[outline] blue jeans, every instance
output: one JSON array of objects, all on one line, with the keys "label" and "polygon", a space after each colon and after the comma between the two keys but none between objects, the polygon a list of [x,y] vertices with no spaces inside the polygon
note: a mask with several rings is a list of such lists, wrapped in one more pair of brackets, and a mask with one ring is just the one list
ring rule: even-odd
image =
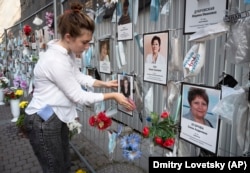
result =
[{"label": "blue jeans", "polygon": [[36,155],[44,173],[70,173],[70,168],[69,135],[69,130],[66,123],[59,120],[55,113],[46,121],[40,118],[36,113],[32,115],[26,115],[24,120],[24,124],[28,134],[29,140],[35,154]]}]

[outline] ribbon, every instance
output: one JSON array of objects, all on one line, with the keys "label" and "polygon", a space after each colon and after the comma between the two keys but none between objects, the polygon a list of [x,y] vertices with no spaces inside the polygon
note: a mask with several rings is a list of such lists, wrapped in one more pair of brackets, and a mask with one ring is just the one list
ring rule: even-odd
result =
[{"label": "ribbon", "polygon": [[135,41],[136,39],[137,46],[138,46],[141,53],[143,54],[143,39],[140,35],[135,32],[134,35]]},{"label": "ribbon", "polygon": [[159,6],[160,8],[159,0],[151,0],[150,9],[150,21],[152,21],[156,22],[158,20],[159,12]]}]

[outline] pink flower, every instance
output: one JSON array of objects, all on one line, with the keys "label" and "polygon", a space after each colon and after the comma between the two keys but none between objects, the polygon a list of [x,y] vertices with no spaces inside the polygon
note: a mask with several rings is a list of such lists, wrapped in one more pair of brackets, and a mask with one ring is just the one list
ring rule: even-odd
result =
[{"label": "pink flower", "polygon": [[46,24],[48,27],[48,31],[50,35],[53,35],[54,33],[54,28],[53,30],[54,25],[53,27],[54,19],[54,14],[51,12],[46,12],[45,16],[46,20]]}]

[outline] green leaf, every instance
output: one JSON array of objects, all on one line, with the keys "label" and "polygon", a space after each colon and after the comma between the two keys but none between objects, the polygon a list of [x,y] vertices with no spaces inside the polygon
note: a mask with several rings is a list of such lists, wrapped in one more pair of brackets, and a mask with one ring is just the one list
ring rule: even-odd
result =
[{"label": "green leaf", "polygon": [[159,120],[159,116],[155,113],[153,112],[152,111],[150,115],[152,123],[153,124],[157,124]]}]

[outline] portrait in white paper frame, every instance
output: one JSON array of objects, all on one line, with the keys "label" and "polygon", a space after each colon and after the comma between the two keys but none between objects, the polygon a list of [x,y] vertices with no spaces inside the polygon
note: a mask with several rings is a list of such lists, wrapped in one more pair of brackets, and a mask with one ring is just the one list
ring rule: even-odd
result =
[{"label": "portrait in white paper frame", "polygon": [[221,95],[221,90],[215,88],[202,85],[198,85],[189,83],[182,83],[182,87],[181,91],[182,95],[181,106],[181,127],[180,138],[181,138],[191,143],[207,150],[213,153],[217,152],[218,137],[219,125],[219,115],[213,114],[212,110],[215,106],[220,101]]},{"label": "portrait in white paper frame", "polygon": [[[117,25],[118,37],[118,41],[131,40],[133,39],[133,11],[132,9],[133,5],[132,0],[121,0],[122,7],[121,8],[121,15],[119,16],[117,16]],[[119,8],[118,5],[117,8]]]},{"label": "portrait in white paper frame", "polygon": [[110,44],[110,39],[105,39],[103,40],[99,40],[99,68],[101,73],[105,73],[110,74],[111,72],[111,52],[112,52]]},{"label": "portrait in white paper frame", "polygon": [[[118,82],[118,92],[123,94],[123,95],[129,99],[132,99],[133,101],[133,80],[134,80],[132,75],[118,74],[117,78]],[[123,112],[131,116],[133,116],[133,111],[129,111],[124,108],[123,106],[119,105],[118,106],[118,110]]]},{"label": "portrait in white paper frame", "polygon": [[168,59],[169,43],[169,34],[168,30],[163,32],[145,33],[143,36],[143,41],[144,53],[143,51],[144,59],[143,57],[144,63],[144,73],[143,77],[144,81],[161,84],[165,85],[167,82]]},{"label": "portrait in white paper frame", "polygon": [[192,34],[205,27],[209,25],[217,24],[218,23],[222,21],[226,14],[225,14],[228,4],[228,0],[185,0],[185,5],[184,22],[184,26],[183,33],[186,34]]}]

